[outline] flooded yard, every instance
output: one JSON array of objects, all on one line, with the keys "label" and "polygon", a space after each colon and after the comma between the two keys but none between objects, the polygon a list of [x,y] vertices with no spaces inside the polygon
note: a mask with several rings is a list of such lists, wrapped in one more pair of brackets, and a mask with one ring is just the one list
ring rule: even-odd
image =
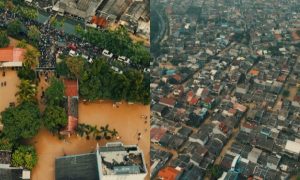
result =
[{"label": "flooded yard", "polygon": [[[20,81],[15,70],[8,69],[7,69],[0,70],[0,112],[4,111],[9,105],[11,103],[16,103],[17,101],[17,99],[15,95],[16,94],[18,90],[17,86],[19,85]],[[3,72],[5,72],[5,76],[3,76]],[[4,83],[6,84],[4,87]]]},{"label": "flooded yard", "polygon": [[[100,126],[104,126],[109,123],[110,129],[115,128],[119,133],[120,139],[118,140],[126,144],[138,144],[143,151],[146,159],[148,170],[150,159],[149,155],[150,149],[150,144],[149,140],[150,136],[149,129],[149,118],[150,110],[149,106],[137,105],[129,105],[126,103],[119,105],[119,108],[113,107],[112,102],[97,103],[90,103],[88,104],[80,103],[79,108],[79,123],[83,123]],[[36,147],[39,159],[37,166],[34,169],[32,173],[32,180],[54,180],[55,174],[55,158],[60,156],[83,153],[87,153],[95,150],[97,141],[93,140],[86,140],[85,138],[81,138],[74,135],[65,141],[61,140],[54,136],[46,130],[41,130],[37,136],[31,141]],[[105,145],[106,141],[104,139],[97,142],[101,145]],[[138,133],[142,134],[141,140],[138,142]],[[144,115],[148,116],[147,120],[140,115]]]}]

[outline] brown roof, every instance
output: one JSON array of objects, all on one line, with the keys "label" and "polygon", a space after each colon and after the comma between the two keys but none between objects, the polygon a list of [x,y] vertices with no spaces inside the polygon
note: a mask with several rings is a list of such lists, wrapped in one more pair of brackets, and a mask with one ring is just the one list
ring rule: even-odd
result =
[{"label": "brown roof", "polygon": [[6,48],[0,48],[0,62],[10,62],[23,61],[25,52],[25,49],[19,48],[10,47]]},{"label": "brown roof", "polygon": [[93,16],[91,22],[92,23],[97,25],[101,27],[106,27],[108,23],[106,19],[102,17]]},{"label": "brown roof", "polygon": [[163,128],[158,128],[154,127],[156,128],[152,128],[150,132],[151,141],[153,139],[157,141],[161,141],[160,140],[164,135],[166,133],[167,129]]},{"label": "brown roof", "polygon": [[78,85],[77,80],[64,80],[65,90],[65,96],[78,96]]},{"label": "brown roof", "polygon": [[72,116],[69,116],[68,119],[67,131],[72,132],[74,132],[76,128],[78,123],[78,119]]},{"label": "brown roof", "polygon": [[176,102],[177,101],[171,98],[161,98],[159,103],[162,104],[172,106],[174,106]]}]

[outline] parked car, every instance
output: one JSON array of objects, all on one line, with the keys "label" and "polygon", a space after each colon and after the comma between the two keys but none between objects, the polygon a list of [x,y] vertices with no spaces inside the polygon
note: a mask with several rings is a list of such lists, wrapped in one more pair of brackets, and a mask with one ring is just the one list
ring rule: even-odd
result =
[{"label": "parked car", "polygon": [[109,50],[104,49],[102,53],[102,55],[106,56],[107,57],[112,58],[113,54],[108,51]]}]

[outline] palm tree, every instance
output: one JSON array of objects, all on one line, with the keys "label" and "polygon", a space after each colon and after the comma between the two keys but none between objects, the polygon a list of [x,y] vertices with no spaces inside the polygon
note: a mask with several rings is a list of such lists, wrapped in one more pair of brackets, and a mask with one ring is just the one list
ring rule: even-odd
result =
[{"label": "palm tree", "polygon": [[108,135],[110,132],[108,123],[106,126],[101,126],[100,129],[100,133],[102,133],[104,138],[106,139],[110,139],[110,136]]},{"label": "palm tree", "polygon": [[117,136],[118,135],[118,131],[115,130],[117,129],[113,129],[110,133],[111,133],[111,135],[113,138]]},{"label": "palm tree", "polygon": [[94,139],[98,134],[99,136],[100,131],[98,130],[96,124],[95,126],[91,126],[91,131],[93,134]]},{"label": "palm tree", "polygon": [[35,84],[32,84],[30,80],[21,80],[21,82],[19,86],[18,87],[19,89],[17,93],[16,92],[17,99],[19,103],[26,102],[32,102],[36,101],[35,96],[36,96],[37,88]]},{"label": "palm tree", "polygon": [[76,129],[77,135],[80,135],[78,136],[83,137],[84,133],[84,128],[82,124],[78,124],[77,128]]}]

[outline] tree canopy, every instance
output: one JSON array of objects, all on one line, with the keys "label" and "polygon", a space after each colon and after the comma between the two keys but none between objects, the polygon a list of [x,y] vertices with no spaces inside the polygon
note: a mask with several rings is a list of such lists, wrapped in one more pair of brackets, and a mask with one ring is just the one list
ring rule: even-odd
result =
[{"label": "tree canopy", "polygon": [[67,115],[65,109],[58,106],[47,106],[44,112],[43,119],[44,126],[51,132],[54,133],[58,133],[61,129],[67,125]]},{"label": "tree canopy", "polygon": [[34,40],[32,41],[37,42],[40,38],[41,34],[40,30],[35,26],[33,25],[29,27],[27,35],[28,35],[29,39]]},{"label": "tree canopy", "polygon": [[21,21],[17,19],[16,19],[14,20],[13,20],[9,22],[7,27],[7,31],[9,34],[10,35],[17,36],[22,32],[22,28],[23,26]]},{"label": "tree canopy", "polygon": [[56,78],[52,78],[50,82],[50,86],[46,89],[45,93],[46,101],[47,105],[56,105],[54,106],[60,105],[64,97],[64,85],[62,81]]},{"label": "tree canopy", "polygon": [[102,48],[107,49],[116,55],[123,56],[130,58],[131,62],[142,65],[144,67],[148,67],[150,62],[151,57],[150,56],[150,50],[145,47],[144,47],[142,43],[135,43],[131,40],[127,31],[124,27],[121,27],[113,31],[106,30],[100,31],[96,29],[89,28],[88,31],[84,31],[80,28],[76,28],[77,33],[83,38],[84,38],[91,43]]},{"label": "tree canopy", "polygon": [[9,45],[10,41],[7,35],[7,32],[5,31],[0,31],[0,48],[7,47]]},{"label": "tree canopy", "polygon": [[66,64],[70,72],[71,77],[74,77],[79,78],[83,70],[84,65],[84,61],[82,57],[76,56],[78,57],[74,57],[68,56],[66,60]]},{"label": "tree canopy", "polygon": [[5,136],[9,139],[13,141],[30,138],[36,135],[37,134],[41,124],[40,117],[40,113],[37,105],[33,103],[31,103],[25,102],[27,103],[23,103],[16,107],[10,107],[1,113],[2,120],[3,126],[4,124],[3,132]]},{"label": "tree canopy", "polygon": [[38,158],[35,150],[33,146],[27,146],[21,145],[23,146],[20,146],[13,152],[12,157],[12,166],[16,167],[20,167],[21,166],[27,169],[32,170],[33,168],[36,164],[38,160]]},{"label": "tree canopy", "polygon": [[35,95],[36,97],[37,89],[37,88],[35,84],[34,84],[29,80],[21,80],[21,82],[19,86],[18,84],[18,89],[19,89],[17,93],[16,92],[18,102],[20,103],[25,102],[35,102],[36,100]]},{"label": "tree canopy", "polygon": [[93,64],[85,63],[84,71],[81,74],[79,80],[79,87],[80,95],[84,98],[89,100],[106,99],[110,99],[115,101],[119,101],[124,100],[132,102],[138,102],[146,104],[149,104],[150,100],[150,90],[149,86],[150,80],[149,76],[145,75],[141,72],[136,70],[129,70],[121,74],[116,73],[112,71],[109,65],[104,60],[98,59],[93,62]]},{"label": "tree canopy", "polygon": [[24,66],[31,67],[36,67],[38,64],[38,59],[40,56],[40,52],[38,50],[34,49],[27,49],[27,50],[24,56]]}]

